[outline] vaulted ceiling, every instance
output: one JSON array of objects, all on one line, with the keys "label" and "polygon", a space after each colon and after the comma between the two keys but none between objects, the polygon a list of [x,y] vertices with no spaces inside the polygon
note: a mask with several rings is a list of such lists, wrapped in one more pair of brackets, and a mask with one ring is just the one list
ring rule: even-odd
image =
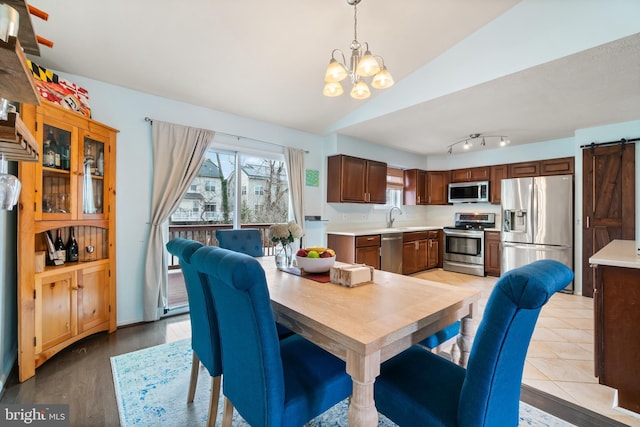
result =
[{"label": "vaulted ceiling", "polygon": [[358,40],[368,42],[372,53],[382,56],[396,83],[391,89],[374,92],[369,100],[357,101],[345,94],[334,99],[322,96],[324,71],[335,47],[348,53],[353,34],[353,7],[344,0],[272,0],[268,1],[198,0],[182,1],[156,0],[88,0],[31,0],[31,4],[51,14],[47,22],[32,18],[36,33],[54,41],[54,48],[40,47],[41,56],[31,59],[45,67],[164,97],[320,135],[339,133],[421,154],[444,154],[449,144],[472,133],[508,135],[514,145],[572,136],[575,129],[640,119],[640,25],[636,24],[639,11],[636,0],[598,0],[586,2],[579,0],[447,0],[362,0],[358,7]]}]

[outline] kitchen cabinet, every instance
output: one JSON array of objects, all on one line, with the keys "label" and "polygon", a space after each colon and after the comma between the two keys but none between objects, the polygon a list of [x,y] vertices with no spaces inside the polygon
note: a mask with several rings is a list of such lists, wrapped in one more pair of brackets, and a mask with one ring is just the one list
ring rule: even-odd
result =
[{"label": "kitchen cabinet", "polygon": [[[600,384],[604,384],[617,390],[618,406],[640,414],[640,383],[635,372],[640,364],[640,335],[638,331],[640,324],[640,269],[603,265],[597,265],[596,270],[596,280],[594,288],[595,320],[595,370]],[[633,243],[629,246],[631,255],[636,251]]]},{"label": "kitchen cabinet", "polygon": [[501,261],[500,240],[500,232],[496,231],[485,231],[485,271],[486,275],[499,277],[501,273],[500,268]]},{"label": "kitchen cabinet", "polygon": [[336,260],[341,262],[350,263],[358,263],[368,265],[380,270],[380,248],[381,238],[379,234],[355,236],[328,233],[327,238],[327,246],[336,252]]},{"label": "kitchen cabinet", "polygon": [[451,182],[465,182],[482,181],[486,181],[490,179],[491,172],[490,167],[475,167],[477,168],[457,169],[451,171]]},{"label": "kitchen cabinet", "polygon": [[540,162],[540,176],[559,175],[563,175],[574,174],[574,157],[567,157],[565,158],[561,158],[544,160]]},{"label": "kitchen cabinet", "polygon": [[562,175],[574,174],[574,158],[572,157],[549,159],[538,161],[524,162],[509,164],[508,176],[509,178],[532,177],[539,176]]},{"label": "kitchen cabinet", "polygon": [[450,181],[450,171],[427,171],[427,183],[428,205],[444,205],[448,204],[447,192],[448,190],[448,185]]},{"label": "kitchen cabinet", "polygon": [[[61,350],[81,339],[96,332],[116,330],[115,185],[116,134],[117,130],[54,104],[43,101],[41,106],[22,105],[21,116],[26,126],[39,143],[39,163],[22,163],[19,172],[22,188],[19,201],[18,224],[18,330],[19,380],[23,381],[35,375],[35,369]],[[47,234],[54,236],[59,231],[64,243],[68,243],[72,228],[78,247],[78,261],[36,267],[36,260],[48,255]]]},{"label": "kitchen cabinet", "polygon": [[428,204],[427,181],[427,171],[416,169],[404,170],[404,180],[403,205],[424,205]]},{"label": "kitchen cabinet", "polygon": [[387,167],[386,163],[344,155],[328,156],[327,203],[367,203],[384,204],[386,200],[386,183]]},{"label": "kitchen cabinet", "polygon": [[508,165],[505,164],[501,165],[497,165],[491,166],[490,181],[490,204],[501,204],[501,179],[508,179]]},{"label": "kitchen cabinet", "polygon": [[440,244],[440,232],[437,230],[409,232],[403,233],[403,247],[402,256],[403,274],[411,274],[429,269],[438,267],[441,263]]},{"label": "kitchen cabinet", "polygon": [[442,267],[442,245],[440,244],[442,237],[442,233],[437,230],[432,230],[427,232],[428,245],[427,250],[427,264],[426,268],[430,269],[438,267]]}]

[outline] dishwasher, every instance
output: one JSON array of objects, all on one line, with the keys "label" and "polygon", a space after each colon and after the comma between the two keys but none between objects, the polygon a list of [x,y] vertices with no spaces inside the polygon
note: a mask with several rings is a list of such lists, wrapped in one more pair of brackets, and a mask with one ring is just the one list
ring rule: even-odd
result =
[{"label": "dishwasher", "polygon": [[395,273],[402,274],[402,257],[403,233],[388,233],[381,235],[381,249],[380,256],[381,270]]}]

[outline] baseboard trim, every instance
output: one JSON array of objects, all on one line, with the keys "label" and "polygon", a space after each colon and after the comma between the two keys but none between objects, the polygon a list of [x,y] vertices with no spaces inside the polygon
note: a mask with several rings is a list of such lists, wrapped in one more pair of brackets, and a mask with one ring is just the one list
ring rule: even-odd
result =
[{"label": "baseboard trim", "polygon": [[520,400],[575,425],[582,427],[628,427],[627,425],[560,398],[537,389],[522,383],[521,390],[521,395]]}]

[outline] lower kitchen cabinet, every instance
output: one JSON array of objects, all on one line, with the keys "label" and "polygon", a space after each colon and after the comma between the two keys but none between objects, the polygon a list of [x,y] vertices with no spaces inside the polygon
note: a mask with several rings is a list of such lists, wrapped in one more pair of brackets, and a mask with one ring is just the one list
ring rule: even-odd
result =
[{"label": "lower kitchen cabinet", "polygon": [[403,274],[412,274],[421,271],[437,267],[441,265],[440,242],[440,232],[436,230],[408,232],[403,233]]},{"label": "lower kitchen cabinet", "polygon": [[485,271],[486,275],[499,277],[501,273],[500,268],[501,261],[500,240],[500,232],[494,231],[485,231]]},{"label": "lower kitchen cabinet", "polygon": [[380,247],[381,239],[379,234],[359,236],[354,236],[334,234],[327,234],[327,245],[336,252],[336,260],[341,262],[350,263],[358,263],[368,265],[380,270]]},{"label": "lower kitchen cabinet", "polygon": [[638,331],[640,323],[640,269],[600,265],[596,266],[596,277],[594,297],[595,311],[595,371],[600,383],[617,389],[618,406],[640,414],[640,383],[637,376],[637,370],[640,365],[640,335]]}]

